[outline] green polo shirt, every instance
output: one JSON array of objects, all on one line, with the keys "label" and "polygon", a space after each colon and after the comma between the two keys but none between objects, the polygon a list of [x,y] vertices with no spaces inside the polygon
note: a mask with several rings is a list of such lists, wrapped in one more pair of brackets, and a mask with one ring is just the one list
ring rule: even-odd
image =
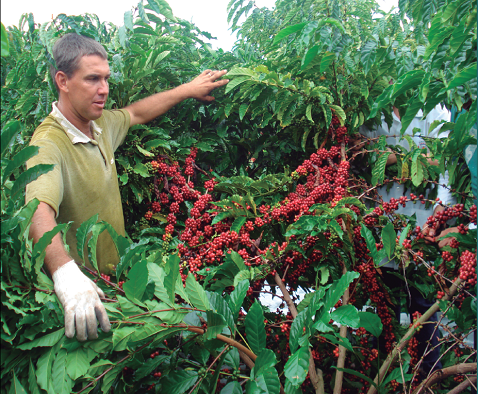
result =
[{"label": "green polo shirt", "polygon": [[[70,254],[77,262],[81,262],[77,250],[76,231],[83,222],[99,213],[99,219],[108,222],[119,234],[124,235],[124,220],[114,156],[114,152],[124,140],[129,128],[130,120],[129,113],[125,110],[105,110],[100,118],[92,123],[93,139],[89,139],[67,120],[59,111],[54,104],[52,113],[41,123],[34,133],[30,144],[40,147],[39,153],[27,162],[28,168],[38,164],[55,164],[53,170],[41,176],[26,187],[26,202],[35,198],[50,205],[56,211],[56,219],[58,223],[74,222],[66,235],[66,240],[70,250]],[[116,248],[109,234],[105,230],[99,237],[97,247],[97,259],[100,272],[109,273],[119,260]],[[85,247],[84,255],[86,260],[88,252]],[[90,262],[84,261],[90,266]]]}]

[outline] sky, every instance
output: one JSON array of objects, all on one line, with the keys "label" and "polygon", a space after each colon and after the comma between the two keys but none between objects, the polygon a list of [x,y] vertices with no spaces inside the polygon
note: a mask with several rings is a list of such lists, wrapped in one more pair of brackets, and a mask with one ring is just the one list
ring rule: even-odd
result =
[{"label": "sky", "polygon": [[[48,22],[55,16],[62,13],[69,15],[78,15],[86,13],[92,13],[97,15],[101,21],[114,23],[119,26],[124,25],[123,18],[125,12],[133,9],[138,4],[138,0],[116,0],[112,1],[92,0],[78,0],[74,1],[62,0],[22,0],[12,1],[6,0],[0,2],[1,6],[0,20],[5,26],[18,25],[22,13],[33,13],[35,22],[40,23]],[[221,48],[227,51],[231,49],[236,38],[231,35],[227,21],[227,5],[230,0],[166,0],[172,9],[175,16],[192,22],[200,29],[208,32],[218,39],[210,42],[214,49]],[[377,0],[383,10],[388,11],[392,6],[398,6],[398,0]],[[260,8],[264,7],[273,8],[276,0],[255,0],[256,5]]]}]

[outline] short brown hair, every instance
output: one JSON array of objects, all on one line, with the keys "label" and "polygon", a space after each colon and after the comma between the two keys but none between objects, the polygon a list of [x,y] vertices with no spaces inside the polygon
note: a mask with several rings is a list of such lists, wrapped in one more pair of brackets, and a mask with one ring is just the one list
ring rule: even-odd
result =
[{"label": "short brown hair", "polygon": [[50,65],[50,72],[56,88],[58,92],[59,90],[55,80],[56,73],[60,71],[64,72],[68,78],[71,78],[73,74],[79,67],[79,62],[83,56],[96,55],[107,61],[107,54],[103,46],[98,42],[93,39],[73,33],[69,33],[57,40],[53,47],[53,56],[56,66]]}]

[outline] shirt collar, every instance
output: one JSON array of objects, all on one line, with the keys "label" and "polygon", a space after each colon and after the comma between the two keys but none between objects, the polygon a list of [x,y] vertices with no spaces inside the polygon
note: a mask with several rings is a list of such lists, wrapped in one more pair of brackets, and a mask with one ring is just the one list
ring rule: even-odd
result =
[{"label": "shirt collar", "polygon": [[[57,106],[57,101],[52,104],[52,110],[51,115],[59,122],[66,132],[67,135],[73,144],[80,143],[88,143],[92,142],[93,144],[97,145],[97,141],[93,140],[88,137],[70,122],[61,112]],[[92,120],[92,129],[95,134],[101,135],[102,129]]]}]

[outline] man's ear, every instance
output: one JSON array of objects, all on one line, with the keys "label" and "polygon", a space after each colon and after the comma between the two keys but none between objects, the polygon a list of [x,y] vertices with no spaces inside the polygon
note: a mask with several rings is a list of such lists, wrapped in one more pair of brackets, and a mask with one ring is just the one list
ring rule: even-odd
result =
[{"label": "man's ear", "polygon": [[66,93],[68,92],[68,88],[67,84],[68,78],[66,74],[62,71],[58,71],[55,75],[55,81],[57,85],[59,90]]}]

